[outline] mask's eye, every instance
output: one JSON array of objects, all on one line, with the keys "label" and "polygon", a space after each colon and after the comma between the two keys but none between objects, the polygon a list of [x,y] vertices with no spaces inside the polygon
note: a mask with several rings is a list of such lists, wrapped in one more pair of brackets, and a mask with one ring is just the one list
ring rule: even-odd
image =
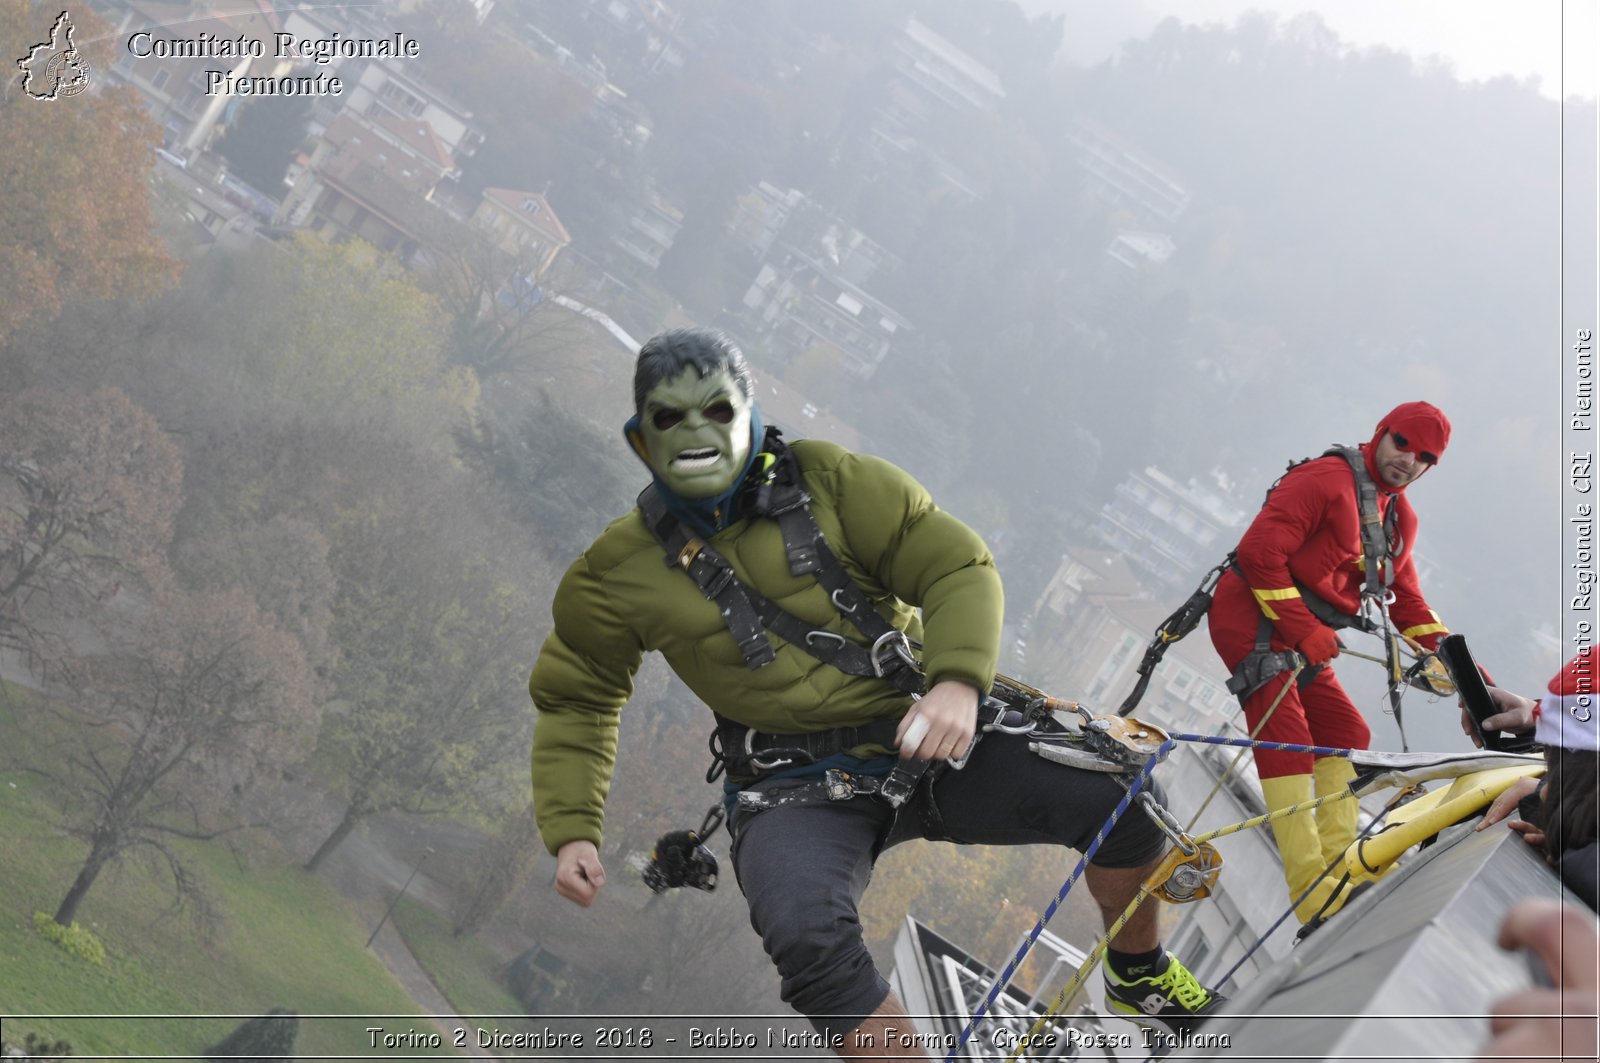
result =
[{"label": "mask's eye", "polygon": [[729,424],[734,416],[734,408],[728,400],[718,400],[705,408],[702,412],[707,419],[719,424]]},{"label": "mask's eye", "polygon": [[1423,451],[1417,454],[1418,460],[1425,464],[1430,465],[1436,464],[1439,457],[1431,452]]},{"label": "mask's eye", "polygon": [[674,409],[662,408],[651,413],[651,420],[654,427],[657,431],[665,431],[681,423],[684,418],[683,412]]},{"label": "mask's eye", "polygon": [[1408,441],[1406,437],[1398,433],[1391,432],[1391,437],[1394,444],[1399,450],[1409,450]]}]

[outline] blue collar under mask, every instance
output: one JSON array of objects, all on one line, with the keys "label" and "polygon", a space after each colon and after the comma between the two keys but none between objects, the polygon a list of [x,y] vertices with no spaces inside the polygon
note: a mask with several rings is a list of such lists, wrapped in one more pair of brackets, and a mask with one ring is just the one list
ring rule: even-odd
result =
[{"label": "blue collar under mask", "polygon": [[[742,496],[749,473],[763,447],[765,432],[759,406],[752,402],[750,413],[751,442],[745,463],[731,487],[721,495],[699,499],[688,499],[678,496],[651,470],[652,480],[666,509],[703,539],[708,539],[717,532],[730,526],[743,517]],[[631,450],[644,462],[639,416],[635,414],[624,424],[624,433]]]}]

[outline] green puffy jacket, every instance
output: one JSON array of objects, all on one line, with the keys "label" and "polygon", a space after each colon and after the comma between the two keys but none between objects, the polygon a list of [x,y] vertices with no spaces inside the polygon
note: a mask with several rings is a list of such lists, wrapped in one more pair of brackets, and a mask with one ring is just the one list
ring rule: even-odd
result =
[{"label": "green puffy jacket", "polygon": [[[646,650],[659,650],[679,677],[715,712],[761,731],[792,735],[904,715],[910,697],[880,679],[847,675],[770,634],[777,657],[762,668],[750,671],[716,608],[685,572],[666,564],[637,509],[611,524],[564,575],[553,602],[554,627],[542,648],[528,685],[538,713],[531,759],[537,822],[550,853],[572,840],[600,841],[605,801],[615,760],[619,711],[633,690],[633,677]],[[894,626],[914,632],[920,606],[924,663],[928,686],[952,678],[987,691],[994,678],[1003,605],[1000,581],[988,549],[972,530],[935,506],[925,489],[906,473],[885,461],[824,442],[801,440],[792,445],[819,528],[851,576]],[[863,644],[865,639],[841,618],[813,576],[792,577],[775,520],[741,520],[709,540],[744,582],[796,616]]]}]

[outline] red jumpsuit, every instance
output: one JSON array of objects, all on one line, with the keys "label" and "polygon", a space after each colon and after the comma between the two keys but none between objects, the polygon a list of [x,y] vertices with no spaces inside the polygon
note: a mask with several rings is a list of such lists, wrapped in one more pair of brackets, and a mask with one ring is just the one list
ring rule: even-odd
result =
[{"label": "red jumpsuit", "polygon": [[[1208,619],[1212,641],[1231,672],[1254,650],[1266,618],[1271,652],[1298,651],[1309,660],[1324,661],[1336,655],[1335,635],[1306,605],[1302,589],[1346,616],[1358,614],[1369,559],[1364,556],[1358,486],[1350,464],[1338,454],[1312,460],[1290,470],[1273,490],[1237,547],[1234,566],[1218,582]],[[1347,793],[1354,771],[1347,758],[1255,749],[1254,755],[1265,803],[1273,813],[1326,798],[1317,808],[1275,818],[1272,827],[1297,916],[1308,924],[1332,913],[1348,899],[1347,878],[1324,877],[1324,871],[1338,866],[1357,833],[1358,805]],[[1417,531],[1417,517],[1401,493],[1425,465],[1436,463],[1448,440],[1450,424],[1439,409],[1414,401],[1390,411],[1361,450],[1366,472],[1377,488],[1377,504],[1385,529],[1392,526],[1387,563],[1393,565],[1391,620],[1400,631],[1431,650],[1447,631],[1421,596],[1411,554]],[[1367,749],[1371,731],[1329,667],[1322,667],[1302,686],[1290,685],[1291,671],[1282,671],[1244,699],[1249,730],[1263,741],[1357,749]],[[1379,461],[1402,482],[1397,487],[1380,476]]]},{"label": "red jumpsuit", "polygon": [[[1341,456],[1327,456],[1299,465],[1286,474],[1238,544],[1235,567],[1220,579],[1208,617],[1211,639],[1230,672],[1253,650],[1262,616],[1272,622],[1271,649],[1291,651],[1323,624],[1304,605],[1299,587],[1316,594],[1343,613],[1358,613],[1365,574],[1357,495],[1351,468]],[[1310,682],[1286,694],[1258,738],[1262,740],[1355,749],[1368,749],[1370,730],[1329,666],[1322,668]],[[1392,587],[1395,597],[1389,612],[1397,629],[1431,649],[1447,631],[1422,597],[1411,555],[1417,529],[1416,515],[1402,493],[1385,484],[1372,467],[1372,443],[1361,448],[1378,489],[1380,513],[1396,505],[1399,546]],[[1311,773],[1312,754],[1257,750],[1254,755],[1261,778]],[[1248,697],[1243,708],[1253,732],[1287,680],[1285,672]]]}]

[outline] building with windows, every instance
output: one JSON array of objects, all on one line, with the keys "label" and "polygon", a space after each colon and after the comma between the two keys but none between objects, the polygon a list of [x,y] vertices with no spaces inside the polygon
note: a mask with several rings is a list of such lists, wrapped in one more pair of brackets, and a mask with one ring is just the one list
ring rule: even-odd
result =
[{"label": "building with windows", "polygon": [[897,94],[895,107],[886,114],[890,125],[899,128],[915,128],[942,108],[959,113],[986,108],[1005,98],[1005,90],[998,75],[961,48],[913,17],[892,43],[889,61],[905,91]]},{"label": "building with windows", "polygon": [[1169,595],[1190,588],[1205,571],[1217,563],[1235,545],[1246,524],[1246,514],[1219,491],[1194,481],[1179,483],[1153,466],[1132,474],[1117,487],[1114,498],[1103,507],[1093,531],[1103,546],[1125,557],[1156,590]]},{"label": "building with windows", "polygon": [[663,256],[670,250],[683,226],[685,218],[683,211],[668,199],[655,187],[651,187],[643,200],[634,207],[629,216],[627,226],[612,241],[637,268],[651,272],[658,268]]},{"label": "building with windows", "polygon": [[[220,89],[209,94],[211,72],[234,77],[276,77],[288,73],[294,60],[275,58],[272,35],[284,29],[280,15],[267,4],[236,6],[224,13],[209,5],[141,0],[126,7],[112,37],[123,43],[111,68],[111,81],[135,88],[163,132],[163,142],[184,157],[206,150],[241,99]],[[194,50],[189,42],[203,34],[229,42],[242,38],[259,46],[264,56],[210,57],[183,55],[184,50]],[[135,35],[140,36],[137,48],[128,46]]]},{"label": "building with windows", "polygon": [[1077,153],[1079,164],[1098,193],[1113,205],[1133,208],[1153,221],[1171,223],[1182,215],[1190,203],[1190,193],[1170,169],[1143,150],[1128,143],[1115,133],[1087,119],[1079,119],[1072,124],[1068,136]]},{"label": "building with windows", "polygon": [[471,224],[486,234],[498,249],[526,267],[534,279],[544,276],[552,267],[561,251],[571,243],[571,237],[547,200],[541,193],[487,187],[478,207],[472,215]]}]

